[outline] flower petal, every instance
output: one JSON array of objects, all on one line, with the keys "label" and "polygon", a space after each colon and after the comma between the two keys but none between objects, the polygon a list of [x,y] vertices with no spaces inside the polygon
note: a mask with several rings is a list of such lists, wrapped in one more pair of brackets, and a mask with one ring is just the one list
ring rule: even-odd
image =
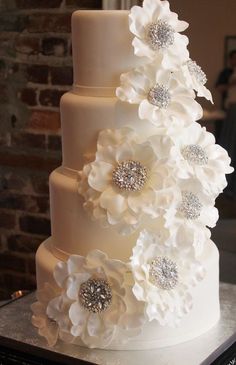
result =
[{"label": "flower petal", "polygon": [[91,187],[97,191],[103,192],[109,185],[111,181],[112,177],[113,166],[111,164],[101,161],[96,161],[91,164],[92,169],[88,177],[88,182]]}]

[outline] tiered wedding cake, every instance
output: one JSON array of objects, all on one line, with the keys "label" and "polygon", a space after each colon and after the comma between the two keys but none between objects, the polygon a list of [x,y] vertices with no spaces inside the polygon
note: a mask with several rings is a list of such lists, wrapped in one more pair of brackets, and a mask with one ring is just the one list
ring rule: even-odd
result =
[{"label": "tiered wedding cake", "polygon": [[227,153],[219,146],[215,145],[214,137],[196,122],[202,115],[202,109],[195,99],[197,94],[211,100],[211,93],[205,88],[206,76],[199,66],[189,58],[187,37],[181,34],[189,24],[179,20],[176,14],[170,11],[168,1],[144,0],[143,7],[134,7],[129,11],[76,11],[72,18],[72,32],[74,75],[74,89],[62,97],[61,108],[63,163],[50,177],[50,192],[52,236],[40,246],[36,256],[38,289],[37,302],[33,304],[33,324],[39,328],[39,334],[47,338],[49,345],[54,345],[57,339],[90,347],[117,349],[145,349],[173,345],[193,338],[203,333],[216,324],[220,316],[219,301],[219,255],[216,246],[210,239],[209,227],[216,225],[218,213],[214,205],[215,199],[226,185],[225,174],[232,171]]}]

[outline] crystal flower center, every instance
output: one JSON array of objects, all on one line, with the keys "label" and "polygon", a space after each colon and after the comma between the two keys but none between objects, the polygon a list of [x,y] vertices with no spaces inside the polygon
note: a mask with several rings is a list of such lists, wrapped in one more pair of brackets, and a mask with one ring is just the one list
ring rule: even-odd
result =
[{"label": "crystal flower center", "polygon": [[175,31],[174,30],[167,22],[163,21],[159,21],[156,23],[152,23],[148,26],[147,31],[147,39],[150,46],[153,50],[163,49],[167,48],[172,45],[173,45],[174,41],[174,35]]},{"label": "crystal flower center", "polygon": [[201,68],[195,61],[189,60],[187,63],[188,69],[191,75],[195,77],[198,83],[202,85],[205,85],[207,81],[207,79],[206,75]]},{"label": "crystal flower center", "polygon": [[178,271],[176,263],[167,257],[155,257],[151,263],[149,272],[151,281],[153,284],[159,288],[166,290],[170,290],[174,288],[178,283]]},{"label": "crystal flower center", "polygon": [[150,103],[162,109],[163,107],[164,109],[168,107],[171,101],[171,96],[168,88],[163,85],[161,85],[157,84],[157,85],[150,89],[149,93],[148,94],[148,98],[147,98],[149,102]]},{"label": "crystal flower center", "polygon": [[80,288],[79,295],[79,299],[81,304],[84,308],[90,312],[95,313],[100,313],[108,309],[111,303],[112,299],[112,292],[111,288],[109,284],[106,280],[100,279],[91,278],[82,284]]},{"label": "crystal flower center", "polygon": [[142,166],[140,162],[131,160],[127,160],[129,161],[124,161],[119,164],[118,165],[113,172],[112,179],[114,183],[120,190],[133,191],[133,192],[141,190],[145,184],[147,179],[147,171],[146,167]]},{"label": "crystal flower center", "polygon": [[191,192],[184,191],[183,193],[182,191],[182,201],[179,207],[179,211],[183,214],[186,219],[194,220],[200,217],[202,206],[199,199],[196,195]]},{"label": "crystal flower center", "polygon": [[196,165],[206,165],[208,162],[208,157],[206,153],[201,146],[193,144],[192,145],[188,145],[181,151],[184,158],[186,160],[191,164]]}]

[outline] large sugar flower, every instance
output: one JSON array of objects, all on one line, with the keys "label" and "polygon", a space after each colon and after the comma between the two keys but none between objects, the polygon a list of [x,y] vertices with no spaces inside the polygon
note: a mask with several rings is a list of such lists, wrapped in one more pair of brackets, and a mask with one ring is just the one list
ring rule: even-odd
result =
[{"label": "large sugar flower", "polygon": [[[74,255],[70,256],[67,262],[62,262],[58,263],[53,274],[58,285],[63,291],[63,295],[70,303],[68,314],[72,325],[69,331],[74,338],[73,343],[84,344],[89,347],[94,348],[96,347],[103,348],[107,347],[113,340],[118,330],[123,329],[123,335],[122,342],[128,341],[130,337],[139,333],[144,322],[143,308],[142,303],[137,303],[130,287],[125,282],[125,277],[127,269],[127,265],[121,261],[109,259],[105,254],[98,250],[93,250],[85,257]],[[61,295],[50,302],[48,309],[49,315],[57,321],[57,313],[56,309],[61,300]],[[130,305],[134,301],[135,303],[131,314]]]},{"label": "large sugar flower", "polygon": [[202,266],[189,251],[178,250],[172,247],[166,247],[157,235],[146,231],[142,231],[133,250],[133,254],[130,260],[130,264],[132,271],[135,283],[133,287],[133,292],[138,301],[145,302],[145,311],[149,321],[156,320],[162,325],[173,326],[177,326],[183,316],[191,310],[193,304],[192,295],[193,287],[204,278],[205,271]]},{"label": "large sugar flower", "polygon": [[211,92],[207,89],[205,85],[207,81],[207,79],[206,75],[199,65],[194,61],[190,59],[188,61],[183,64],[180,68],[178,72],[179,77],[181,78],[183,83],[188,87],[194,89],[199,97],[203,97],[212,102],[213,104],[212,96]]},{"label": "large sugar flower", "polygon": [[72,342],[72,337],[67,331],[61,330],[59,324],[64,323],[64,329],[69,327],[70,325],[68,316],[65,315],[65,308],[67,308],[67,304],[65,301],[60,303],[60,307],[55,308],[54,312],[57,312],[57,322],[48,312],[48,306],[51,301],[62,292],[58,289],[56,290],[53,286],[48,283],[45,283],[43,288],[36,291],[37,302],[33,303],[31,307],[33,313],[32,318],[32,324],[38,328],[38,334],[43,337],[45,337],[47,341],[49,346],[54,346],[59,338],[67,341],[68,342]]},{"label": "large sugar flower", "polygon": [[188,27],[188,23],[178,20],[177,14],[170,11],[169,5],[169,1],[153,0],[144,0],[143,7],[135,6],[132,8],[129,16],[130,22],[130,30],[135,36],[133,41],[134,51],[137,56],[145,57],[150,60],[154,60],[160,66],[171,69],[177,67],[189,58],[189,53],[187,49],[188,39],[186,36],[179,33],[183,31]]},{"label": "large sugar flower", "polygon": [[[192,125],[182,131],[182,133],[172,137],[174,142],[174,144],[170,152],[170,157],[175,165],[175,176],[182,178],[196,178],[201,183],[204,193],[213,196],[215,199],[223,190],[227,184],[225,175],[230,173],[234,170],[230,165],[230,159],[226,150],[225,150],[220,146],[216,144],[214,136],[203,128],[197,123],[192,123]],[[155,146],[155,136],[152,140]]]},{"label": "large sugar flower", "polygon": [[182,82],[178,77],[178,75],[168,70],[164,70],[151,65],[143,66],[121,75],[121,86],[117,90],[116,95],[123,101],[135,104],[139,104],[139,115],[141,119],[149,120],[157,126],[160,127],[169,127],[173,123],[173,119],[177,119],[182,127],[188,125],[193,121],[200,119],[203,112],[201,106],[194,100],[195,96],[193,90],[183,86]]},{"label": "large sugar flower", "polygon": [[90,214],[93,219],[98,219],[104,224],[109,224],[117,227],[120,232],[124,234],[128,234],[135,230],[145,218],[153,219],[158,217],[162,208],[170,199],[171,193],[168,166],[155,153],[153,148],[149,142],[138,143],[138,137],[131,129],[125,128],[121,130],[105,130],[99,134],[95,160],[89,164],[85,165],[84,169],[80,172],[79,191],[85,199],[84,207]]}]

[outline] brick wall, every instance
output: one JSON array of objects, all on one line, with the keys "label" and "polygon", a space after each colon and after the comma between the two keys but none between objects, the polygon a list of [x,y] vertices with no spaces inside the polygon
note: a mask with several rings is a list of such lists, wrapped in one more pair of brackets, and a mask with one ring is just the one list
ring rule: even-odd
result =
[{"label": "brick wall", "polygon": [[71,53],[70,20],[72,11],[81,8],[101,8],[101,0],[0,0],[0,162],[0,300],[8,297],[16,289],[31,289],[35,287],[35,265],[34,256],[38,246],[50,233],[48,182],[49,173],[61,163],[61,156],[59,102],[61,95],[71,87],[73,75]]}]

